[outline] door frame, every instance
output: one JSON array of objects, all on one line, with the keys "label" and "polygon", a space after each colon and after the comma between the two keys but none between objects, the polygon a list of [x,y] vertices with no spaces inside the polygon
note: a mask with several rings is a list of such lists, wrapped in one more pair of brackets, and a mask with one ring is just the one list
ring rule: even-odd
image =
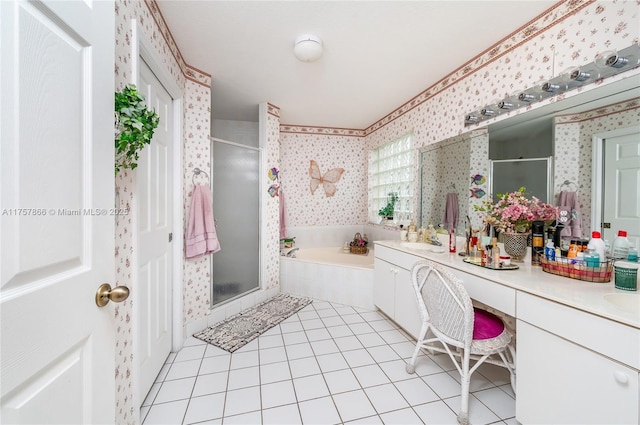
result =
[{"label": "door frame", "polygon": [[608,138],[623,136],[635,133],[640,133],[640,125],[633,125],[633,126],[621,128],[609,131],[593,134],[592,139],[592,185],[591,208],[591,229],[594,230],[602,231],[602,208],[603,198],[604,176],[604,145]]},{"label": "door frame", "polygon": [[[138,84],[140,67],[139,60],[142,58],[172,98],[173,120],[173,144],[172,173],[173,195],[171,200],[172,206],[172,228],[173,226],[171,299],[172,309],[172,351],[178,351],[184,344],[183,319],[183,280],[182,265],[183,217],[182,213],[183,197],[183,186],[182,182],[183,158],[182,140],[183,128],[182,112],[183,106],[183,92],[164,65],[162,60],[137,20],[133,19],[131,23],[132,33],[132,51],[131,60],[132,70],[130,78],[132,83]],[[144,400],[138,399],[145,395],[138,395],[139,381],[138,363],[135,359],[132,365],[134,405],[139,408]],[[138,322],[137,292],[132,290],[134,307],[132,315],[135,342],[138,338],[137,326]],[[132,257],[133,282],[137,281],[137,256],[134,250]],[[139,357],[138,345],[134,343],[133,348],[134,359]],[[137,230],[132,235],[132,245],[137,245]],[[134,230],[138,227],[137,219],[134,214],[132,221]],[[134,197],[133,208],[137,211],[137,203]]]}]

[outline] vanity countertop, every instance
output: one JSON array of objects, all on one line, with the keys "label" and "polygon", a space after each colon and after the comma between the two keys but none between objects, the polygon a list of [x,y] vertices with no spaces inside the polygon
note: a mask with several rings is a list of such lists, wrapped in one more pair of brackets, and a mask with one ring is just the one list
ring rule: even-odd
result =
[{"label": "vanity countertop", "polygon": [[[378,245],[412,254],[508,287],[553,301],[627,325],[640,329],[640,296],[638,292],[619,290],[614,287],[614,275],[609,283],[598,283],[583,281],[555,275],[542,271],[541,267],[532,267],[529,260],[518,264],[520,268],[516,270],[492,270],[464,262],[462,256],[447,252],[433,252],[441,247],[424,244],[424,249],[416,249],[417,245],[395,240],[374,241]],[[609,294],[623,294],[614,296],[624,298],[625,305],[620,305],[608,300]]]}]

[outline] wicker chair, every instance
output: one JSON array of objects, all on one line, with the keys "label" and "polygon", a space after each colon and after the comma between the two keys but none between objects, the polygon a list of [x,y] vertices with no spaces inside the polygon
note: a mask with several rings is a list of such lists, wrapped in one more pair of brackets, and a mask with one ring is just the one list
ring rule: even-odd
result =
[{"label": "wicker chair", "polygon": [[[420,261],[412,267],[412,282],[416,293],[418,305],[423,318],[422,328],[412,357],[406,368],[407,373],[414,374],[416,358],[422,348],[435,352],[448,353],[461,376],[461,408],[457,418],[460,424],[469,424],[469,393],[470,377],[482,363],[489,363],[508,368],[511,378],[511,384],[515,392],[515,353],[510,344],[512,336],[506,329],[500,318],[482,310],[474,310],[469,296],[459,279],[435,263],[428,261]],[[470,360],[476,361],[470,369]]]}]

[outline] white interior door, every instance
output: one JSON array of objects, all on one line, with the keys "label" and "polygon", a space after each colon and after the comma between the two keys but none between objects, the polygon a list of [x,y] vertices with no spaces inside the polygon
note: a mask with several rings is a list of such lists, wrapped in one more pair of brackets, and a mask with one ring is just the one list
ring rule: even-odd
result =
[{"label": "white interior door", "polygon": [[114,283],[114,132],[113,128],[114,2],[31,2],[0,0],[0,84],[1,194],[0,247],[1,383],[0,405],[2,422],[15,424],[38,423],[113,423],[115,419],[114,363],[115,359],[114,304],[99,309],[95,302],[96,289],[103,283]]},{"label": "white interior door", "polygon": [[604,234],[603,238],[613,242],[619,230],[626,230],[630,241],[638,247],[640,243],[640,132],[605,138],[604,173],[603,222],[610,223],[610,228],[603,228]]},{"label": "white interior door", "polygon": [[171,165],[173,128],[172,99],[145,62],[141,58],[138,89],[145,96],[148,108],[153,109],[159,114],[160,122],[150,145],[142,151],[137,172],[138,235],[136,305],[138,310],[137,323],[138,346],[137,351],[140,361],[140,377],[139,400],[142,401],[151,387],[170,352],[172,339],[171,328],[171,315],[172,259],[170,235],[172,231],[172,180]]}]

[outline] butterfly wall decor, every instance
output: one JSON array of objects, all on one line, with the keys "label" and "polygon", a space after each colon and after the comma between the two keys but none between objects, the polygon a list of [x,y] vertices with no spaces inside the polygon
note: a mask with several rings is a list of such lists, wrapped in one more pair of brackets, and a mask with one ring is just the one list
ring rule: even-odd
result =
[{"label": "butterfly wall decor", "polygon": [[310,190],[313,195],[320,184],[322,184],[326,197],[333,197],[337,189],[335,185],[340,179],[345,170],[342,168],[335,168],[328,170],[323,176],[321,173],[318,165],[316,161],[310,159],[310,165],[309,172],[311,180],[310,181]]}]

